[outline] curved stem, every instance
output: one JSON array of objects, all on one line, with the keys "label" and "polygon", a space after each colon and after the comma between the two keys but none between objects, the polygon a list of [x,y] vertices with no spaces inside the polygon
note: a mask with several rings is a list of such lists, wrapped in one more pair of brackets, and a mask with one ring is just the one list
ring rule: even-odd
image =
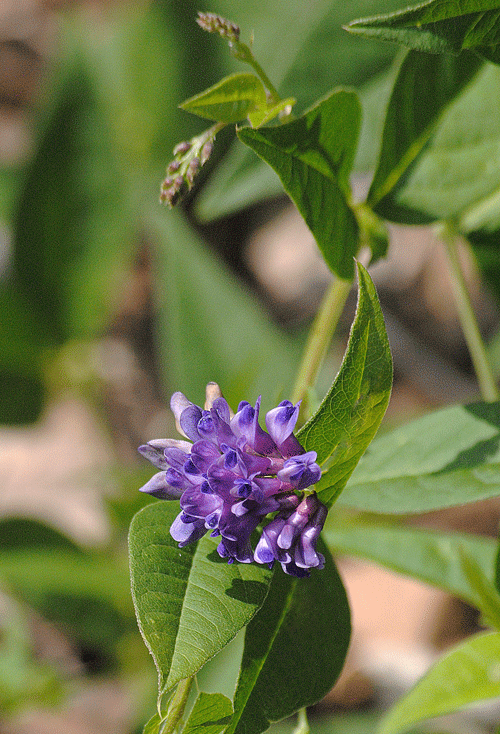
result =
[{"label": "curved stem", "polygon": [[299,400],[306,400],[308,389],[315,384],[327,350],[340,317],[352,285],[352,281],[336,278],[329,287],[323,299],[322,303],[313,323],[306,343],[301,364],[298,371],[291,401],[295,403]]},{"label": "curved stem", "polygon": [[180,681],[174,694],[173,695],[169,705],[166,717],[162,723],[161,734],[172,734],[183,715],[188,699],[194,677],[191,677]]},{"label": "curved stem", "polygon": [[471,357],[483,400],[490,402],[499,400],[499,394],[494,376],[481,335],[476,317],[466,285],[459,257],[458,248],[459,237],[453,222],[447,222],[443,228],[442,236],[446,249],[455,300],[462,328]]}]

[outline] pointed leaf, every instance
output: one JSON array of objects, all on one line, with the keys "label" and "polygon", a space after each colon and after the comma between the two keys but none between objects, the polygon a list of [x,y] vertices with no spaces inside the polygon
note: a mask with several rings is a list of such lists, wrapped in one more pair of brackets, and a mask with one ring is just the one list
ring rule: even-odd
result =
[{"label": "pointed leaf", "polygon": [[243,120],[251,114],[264,114],[267,107],[266,91],[262,83],[254,74],[246,73],[237,73],[226,77],[208,89],[183,102],[180,106],[184,110],[205,118],[226,123],[235,123]]},{"label": "pointed leaf", "polygon": [[210,693],[200,692],[195,702],[194,706],[184,727],[182,730],[183,734],[219,734],[226,729],[231,719],[233,708],[231,700],[225,696],[219,693]]},{"label": "pointed leaf", "polygon": [[484,609],[483,596],[471,582],[464,571],[460,553],[477,563],[486,575],[492,578],[495,560],[496,544],[493,539],[462,533],[445,533],[385,523],[368,519],[347,517],[342,513],[337,514],[332,512],[328,518],[323,537],[332,552],[350,555],[367,559],[402,574],[443,589],[480,609]]},{"label": "pointed leaf", "polygon": [[343,504],[378,513],[418,513],[466,503],[500,495],[500,402],[455,406],[437,411],[407,424],[375,440],[355,470],[341,498]]},{"label": "pointed leaf", "polygon": [[348,278],[353,276],[353,259],[359,247],[357,222],[349,204],[349,186],[348,179],[355,153],[360,123],[360,105],[355,92],[341,90],[335,92],[305,113],[301,118],[280,126],[255,130],[247,127],[238,131],[238,138],[251,148],[276,171],[286,192],[293,200],[314,236],[328,265],[339,277]]},{"label": "pointed leaf", "polygon": [[498,0],[437,0],[431,0],[415,7],[383,15],[353,21],[346,26],[348,31],[363,35],[397,42],[421,52],[436,53],[458,53],[463,50],[484,46],[496,47],[500,42],[500,29],[498,22],[500,7]]},{"label": "pointed leaf", "polygon": [[158,671],[160,696],[181,680],[191,676],[206,662],[225,646],[252,617],[261,606],[268,590],[272,572],[254,564],[226,564],[216,553],[216,541],[209,537],[202,538],[197,545],[179,549],[169,533],[170,525],[179,511],[178,503],[158,502],[147,506],[136,515],[131,524],[129,546],[133,598],[140,630],[153,657]]},{"label": "pointed leaf", "polygon": [[275,572],[268,597],[262,608],[247,627],[240,675],[234,701],[235,713],[227,734],[258,734],[268,728],[270,722],[282,719],[300,708],[310,705],[321,699],[332,687],[341,671],[349,643],[350,631],[350,612],[345,591],[330,554],[324,546],[319,549],[325,553],[325,569],[313,571],[309,579],[294,579],[283,574],[279,568]]},{"label": "pointed leaf", "polygon": [[445,654],[417,684],[414,688],[393,707],[382,721],[377,734],[395,734],[406,731],[417,722],[446,714],[479,701],[500,696],[500,678],[499,671],[500,649],[500,633],[494,632],[474,636]]},{"label": "pointed leaf", "polygon": [[473,55],[462,55],[457,58],[409,52],[401,64],[391,96],[386,115],[379,163],[366,202],[385,218],[417,223],[425,222],[427,218],[416,212],[412,214],[404,207],[398,207],[397,201],[398,191],[412,165],[425,148],[443,112],[452,100],[457,96],[479,68],[481,62]]},{"label": "pointed leaf", "polygon": [[300,441],[307,451],[314,450],[318,455],[318,462],[323,465],[327,462],[322,478],[316,486],[320,500],[329,506],[342,490],[356,465],[377,431],[388,404],[392,383],[392,360],[381,310],[373,282],[365,269],[358,263],[359,285],[358,305],[347,348],[339,373],[316,413],[297,434]]}]

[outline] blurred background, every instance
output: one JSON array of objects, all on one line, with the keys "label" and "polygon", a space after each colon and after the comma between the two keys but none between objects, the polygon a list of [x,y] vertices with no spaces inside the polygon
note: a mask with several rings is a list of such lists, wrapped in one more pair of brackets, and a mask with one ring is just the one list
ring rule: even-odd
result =
[{"label": "blurred background", "polygon": [[[155,669],[137,630],[129,590],[126,541],[129,519],[147,500],[136,491],[152,473],[137,456],[136,446],[153,437],[176,435],[167,406],[170,393],[180,389],[199,404],[207,381],[218,380],[231,404],[265,394],[267,408],[288,394],[307,330],[330,278],[308,230],[281,190],[278,179],[224,129],[194,190],[178,211],[169,212],[158,204],[159,186],[174,145],[202,131],[204,122],[178,109],[177,104],[239,68],[220,39],[205,34],[194,22],[198,9],[217,12],[240,24],[245,42],[254,34],[254,52],[283,96],[297,97],[297,114],[337,85],[357,87],[364,105],[363,127],[353,186],[357,199],[366,193],[375,161],[397,47],[350,36],[341,29],[351,19],[397,8],[401,0],[354,0],[350,3],[292,0],[217,0],[216,6],[200,7],[189,0],[127,1],[2,0],[0,7],[0,473],[0,734],[127,734],[139,731],[155,707]],[[353,605],[354,637],[346,668],[336,688],[314,712],[333,734],[372,732],[378,712],[414,683],[441,650],[478,628],[476,611],[443,593],[352,558],[338,560]],[[478,391],[454,307],[442,249],[431,228],[390,226],[390,256],[371,270],[381,298],[395,361],[395,386],[383,430],[447,403],[479,399]],[[500,511],[498,500],[411,519],[419,524],[496,536]],[[495,364],[499,366],[498,306],[465,248],[464,264],[472,297]],[[352,292],[321,377],[318,394],[330,384],[342,357],[356,302]],[[447,731],[487,732],[493,713],[485,709],[464,720],[450,721]]]}]

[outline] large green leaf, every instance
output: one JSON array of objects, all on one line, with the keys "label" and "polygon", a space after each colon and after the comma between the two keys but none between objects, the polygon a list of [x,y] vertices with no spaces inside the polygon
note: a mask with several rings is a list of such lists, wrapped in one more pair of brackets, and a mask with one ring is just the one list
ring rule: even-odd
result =
[{"label": "large green leaf", "polygon": [[316,413],[301,429],[297,435],[307,451],[315,450],[318,455],[318,462],[323,465],[323,476],[316,486],[320,499],[329,506],[342,490],[362,455],[373,438],[385,413],[390,395],[392,383],[392,359],[382,314],[373,282],[365,269],[358,263],[359,289],[358,304],[355,319],[352,326],[347,349],[339,373]]},{"label": "large green leaf", "polygon": [[166,212],[158,209],[151,212],[149,220],[151,235],[156,246],[157,301],[160,312],[160,346],[165,358],[165,375],[171,385],[195,399],[207,381],[216,380],[223,388],[225,396],[231,404],[237,405],[243,395],[250,401],[262,393],[266,401],[272,401],[280,391],[285,391],[289,388],[298,358],[298,347],[273,325],[264,310],[245,288],[210,252],[194,231],[177,212]]},{"label": "large green leaf", "polygon": [[[498,222],[498,192],[500,185],[500,67],[486,64],[462,90],[441,114],[438,126],[434,129],[412,165],[405,168],[405,160],[412,161],[413,155],[411,147],[401,160],[400,172],[395,168],[396,185],[392,185],[388,176],[386,187],[389,192],[380,205],[380,211],[395,221],[407,223],[446,219],[458,219],[460,229],[464,232],[491,227],[494,217]],[[411,101],[413,92],[410,87],[407,96],[407,106]],[[418,149],[424,138],[414,138]],[[397,112],[395,107],[391,119],[397,120]],[[439,100],[433,108],[439,112]],[[381,186],[377,198],[385,192]],[[453,92],[453,84],[448,87],[449,93]],[[467,78],[464,70],[462,78]],[[405,114],[412,118],[407,110]]]},{"label": "large green leaf", "polygon": [[408,694],[398,701],[383,720],[378,730],[378,734],[395,734],[406,731],[415,723],[446,714],[479,701],[500,696],[499,662],[500,658],[500,633],[494,632],[474,636],[445,654],[417,684]]},{"label": "large green leaf", "polygon": [[459,405],[437,411],[407,424],[375,440],[355,470],[342,496],[341,503],[376,513],[409,513],[422,512],[462,504],[500,495],[500,403],[480,403],[463,406]]},{"label": "large green leaf", "polygon": [[450,52],[457,53],[465,49],[488,47],[494,48],[500,44],[500,27],[498,23],[500,16],[500,3],[496,0],[431,0],[414,7],[383,15],[353,21],[347,25],[347,30],[363,35],[397,42],[421,52],[436,53]]},{"label": "large green leaf", "polygon": [[232,701],[220,693],[208,693],[200,692],[197,698],[187,721],[183,729],[183,734],[219,734],[226,729],[233,713]]},{"label": "large green leaf", "polygon": [[238,138],[251,148],[276,171],[285,189],[296,205],[314,236],[330,269],[340,277],[348,278],[353,276],[353,259],[359,248],[357,223],[349,204],[349,187],[348,178],[354,158],[360,123],[360,106],[357,96],[352,92],[341,90],[335,92],[312,108],[300,118],[281,126],[256,130],[247,127],[238,131]]},{"label": "large green leaf", "polygon": [[310,579],[295,579],[282,573],[280,569],[275,572],[268,596],[262,608],[247,627],[240,675],[234,701],[235,713],[227,734],[258,734],[268,728],[270,722],[282,719],[300,708],[313,704],[324,696],[334,684],[342,668],[350,639],[350,613],[345,591],[332,559],[326,548],[320,547],[325,554],[325,568],[319,571],[313,570]]},{"label": "large green leaf", "polygon": [[349,517],[342,513],[331,512],[327,521],[323,537],[333,552],[365,558],[395,571],[443,589],[463,599],[477,608],[484,609],[483,598],[464,571],[462,560],[463,556],[475,562],[488,577],[493,578],[496,550],[496,544],[493,539],[461,533],[446,533],[378,522],[364,518]]},{"label": "large green leaf", "polygon": [[409,52],[401,64],[393,89],[386,115],[379,162],[366,202],[387,219],[406,220],[411,216],[411,221],[417,223],[426,221],[427,216],[417,211],[410,214],[404,207],[399,207],[396,203],[398,192],[415,161],[425,148],[444,111],[451,101],[456,97],[478,69],[481,63],[476,56],[465,54],[458,57],[440,56]]},{"label": "large green leaf", "polygon": [[217,540],[205,536],[195,545],[180,549],[169,533],[170,525],[179,511],[178,503],[158,502],[147,506],[136,515],[131,524],[129,544],[132,591],[139,626],[157,667],[159,678],[159,695],[165,693],[180,681],[191,676],[230,641],[249,621],[261,606],[268,591],[271,575],[269,569],[253,564],[229,564],[219,557],[216,550]]}]

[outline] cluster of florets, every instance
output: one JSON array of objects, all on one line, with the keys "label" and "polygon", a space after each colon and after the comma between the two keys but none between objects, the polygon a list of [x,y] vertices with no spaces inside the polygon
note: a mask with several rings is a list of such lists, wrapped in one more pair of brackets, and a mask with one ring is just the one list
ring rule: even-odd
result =
[{"label": "cluster of florets", "polygon": [[217,33],[223,38],[228,40],[231,43],[238,43],[240,35],[240,30],[239,26],[217,14],[209,12],[198,12],[198,17],[196,21],[200,27],[208,32]]},{"label": "cluster of florets", "polygon": [[160,201],[172,207],[193,187],[195,177],[210,157],[213,150],[213,142],[215,138],[215,125],[203,134],[188,141],[184,141],[175,146],[173,150],[174,159],[167,166],[166,177],[162,182],[160,192]]},{"label": "cluster of florets", "polygon": [[[316,551],[316,544],[328,511],[313,492],[304,493],[305,489],[315,484],[322,474],[314,451],[306,452],[293,433],[300,407],[285,400],[265,415],[266,433],[258,423],[260,397],[254,407],[246,401],[241,402],[234,415],[215,382],[207,385],[207,401],[204,409],[192,403],[179,391],[172,396],[171,407],[176,419],[178,429],[189,441],[170,439],[154,439],[138,449],[141,453],[161,470],[140,490],[161,499],[180,499],[181,511],[170,528],[170,533],[181,547],[196,541],[209,531],[213,537],[219,537],[218,554],[229,562],[274,564],[278,560],[286,573],[300,577],[309,575],[309,568],[323,568],[325,558]],[[256,547],[252,549],[251,536],[260,524],[271,515],[270,522],[264,527]]]}]

